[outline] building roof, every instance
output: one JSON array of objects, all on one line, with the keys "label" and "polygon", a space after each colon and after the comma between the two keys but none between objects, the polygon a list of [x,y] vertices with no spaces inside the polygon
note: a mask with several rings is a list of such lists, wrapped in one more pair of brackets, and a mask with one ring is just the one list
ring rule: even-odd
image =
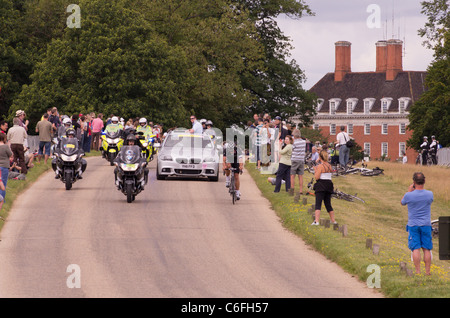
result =
[{"label": "building roof", "polygon": [[328,73],[309,90],[316,94],[318,98],[324,99],[324,102],[318,113],[329,113],[329,99],[338,98],[342,100],[340,105],[336,111],[337,114],[342,113],[346,113],[346,101],[349,97],[358,99],[357,103],[352,112],[364,112],[364,98],[375,98],[375,102],[370,112],[381,112],[381,98],[393,98],[392,102],[388,112],[398,112],[399,98],[406,97],[411,98],[411,102],[407,106],[406,111],[408,111],[412,104],[417,101],[425,89],[424,83],[426,72],[418,71],[400,71],[394,81],[386,81],[386,72],[351,72],[346,74],[341,82],[335,82],[334,73]]}]

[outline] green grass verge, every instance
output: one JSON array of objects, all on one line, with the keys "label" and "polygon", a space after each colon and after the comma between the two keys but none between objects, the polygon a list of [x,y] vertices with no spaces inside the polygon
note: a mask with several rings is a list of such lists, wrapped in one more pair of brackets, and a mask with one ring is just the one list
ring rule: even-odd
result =
[{"label": "green grass verge", "polygon": [[[261,174],[252,163],[247,163],[246,167],[262,193],[271,203],[274,210],[280,218],[283,226],[297,235],[310,245],[351,274],[357,277],[365,283],[373,271],[368,272],[368,265],[377,264],[381,270],[381,286],[380,290],[386,297],[399,298],[431,298],[435,297],[450,298],[450,261],[439,260],[437,239],[433,240],[434,244],[431,276],[425,276],[423,261],[422,266],[423,274],[408,276],[404,271],[400,271],[400,262],[405,262],[408,269],[414,269],[407,243],[407,234],[405,227],[407,220],[407,207],[401,206],[400,201],[407,189],[404,185],[400,185],[387,174],[373,177],[365,177],[358,175],[339,176],[333,179],[335,187],[347,193],[355,194],[364,199],[366,203],[355,202],[333,199],[332,203],[337,223],[348,225],[348,236],[344,237],[340,232],[321,226],[311,226],[312,218],[307,209],[315,202],[314,196],[302,196],[298,203],[294,203],[293,198],[286,193],[283,185],[280,193],[273,193],[274,186],[267,182],[267,178],[274,175]],[[432,208],[432,218],[448,215],[448,203],[435,198]],[[374,255],[371,249],[366,248],[366,241],[369,238],[381,247],[379,255]],[[311,179],[313,175],[305,171],[303,188],[305,192],[307,184]],[[320,218],[329,219],[323,204]],[[307,198],[307,204],[303,205],[303,198]],[[296,191],[300,188],[296,179]]]},{"label": "green grass verge", "polygon": [[[14,203],[18,196],[22,193],[36,181],[41,175],[47,171],[52,169],[51,164],[51,159],[49,159],[46,165],[42,160],[40,164],[37,164],[36,159],[34,162],[34,167],[29,170],[26,176],[26,180],[19,180],[9,179],[7,183],[6,194],[6,199],[4,203],[0,212],[0,232],[3,227],[4,222],[7,218]],[[86,157],[97,156],[102,154],[98,151],[91,151],[90,153],[86,153]]]}]

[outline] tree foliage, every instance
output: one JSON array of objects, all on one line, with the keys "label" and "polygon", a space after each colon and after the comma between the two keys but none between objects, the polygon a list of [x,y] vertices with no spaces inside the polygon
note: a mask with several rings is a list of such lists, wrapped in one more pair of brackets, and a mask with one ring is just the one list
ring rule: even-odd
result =
[{"label": "tree foliage", "polygon": [[415,104],[411,107],[409,118],[410,123],[408,129],[413,130],[412,136],[407,143],[408,147],[418,149],[423,137],[428,136],[435,135],[437,140],[444,146],[450,145],[450,35],[450,17],[449,5],[446,1],[438,0],[422,2],[423,12],[429,17],[425,27],[418,32],[429,39],[425,42],[435,50],[435,59],[428,68],[425,83],[427,90]]},{"label": "tree foliage", "polygon": [[55,106],[65,115],[95,111],[124,117],[145,116],[150,120],[169,126],[190,126],[188,118],[192,114],[212,120],[216,127],[222,128],[236,122],[245,122],[250,111],[263,110],[285,116],[301,115],[306,123],[311,116],[312,98],[300,87],[304,75],[295,62],[286,62],[290,47],[289,40],[282,34],[274,19],[280,14],[288,14],[297,18],[310,9],[300,1],[283,0],[273,1],[194,0],[120,0],[114,1],[92,0],[77,0],[81,10],[81,28],[70,28],[66,25],[68,0],[0,0],[1,9],[0,66],[0,100],[1,112],[11,118],[17,109],[24,109],[32,123],[37,122],[46,109]]}]

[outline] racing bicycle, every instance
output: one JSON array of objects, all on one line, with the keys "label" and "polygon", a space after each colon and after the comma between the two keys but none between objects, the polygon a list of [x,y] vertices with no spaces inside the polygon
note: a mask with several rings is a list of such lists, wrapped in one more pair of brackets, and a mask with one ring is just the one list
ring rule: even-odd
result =
[{"label": "racing bicycle", "polygon": [[[365,201],[357,196],[357,194],[353,195],[345,193],[341,191],[336,188],[332,194],[332,197],[335,198],[345,200],[351,202],[355,202],[353,201],[358,200],[364,203],[365,203]],[[306,195],[310,195],[315,196],[315,193],[313,189],[314,178],[312,178],[310,182],[308,184],[308,190],[306,194]]]},{"label": "racing bicycle", "polygon": [[228,188],[230,194],[232,199],[232,202],[234,205],[237,200],[238,200],[236,192],[235,176],[233,175],[238,172],[240,171],[238,170],[240,169],[231,167],[229,168],[224,169],[223,173],[225,174],[225,171],[228,170],[230,171],[230,184]]}]

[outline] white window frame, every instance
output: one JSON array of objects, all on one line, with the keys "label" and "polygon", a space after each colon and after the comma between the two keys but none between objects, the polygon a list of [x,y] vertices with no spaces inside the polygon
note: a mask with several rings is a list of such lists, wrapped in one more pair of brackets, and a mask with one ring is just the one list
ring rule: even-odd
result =
[{"label": "white window frame", "polygon": [[349,123],[348,125],[347,123],[347,132],[349,135],[353,135],[353,128],[354,128],[353,124]]},{"label": "white window frame", "polygon": [[[382,142],[381,145],[381,156],[385,155],[383,156],[388,157],[388,151],[389,147],[388,146],[388,142]],[[384,151],[385,150],[387,151]]]},{"label": "white window frame", "polygon": [[388,134],[388,124],[386,123],[382,123],[381,128],[381,134],[386,135]]},{"label": "white window frame", "polygon": [[364,135],[370,135],[371,131],[371,127],[369,123],[365,123],[364,126]]},{"label": "white window frame", "polygon": [[365,141],[363,150],[364,152],[364,156],[369,157],[370,157],[371,149],[371,144],[366,142]]},{"label": "white window frame", "polygon": [[[341,101],[341,99],[337,98],[333,98],[329,100],[329,114],[331,115],[335,115],[337,111]],[[333,106],[335,107],[332,107]]]},{"label": "white window frame", "polygon": [[391,105],[393,99],[388,97],[381,99],[381,113],[383,114],[387,114]]},{"label": "white window frame", "polygon": [[330,135],[336,135],[336,124],[332,123],[331,125],[330,123]]},{"label": "white window frame", "polygon": [[404,142],[399,142],[399,157],[402,157],[403,155],[403,150],[406,154],[406,143]]},{"label": "white window frame", "polygon": [[319,98],[318,100],[317,98],[317,102],[316,111],[318,112],[320,111],[324,103],[324,99],[323,98]]},{"label": "white window frame", "polygon": [[370,114],[371,111],[374,104],[376,100],[375,98],[366,98],[363,100],[363,104],[364,110],[363,109],[364,114]]},{"label": "white window frame", "polygon": [[398,110],[399,114],[403,114],[406,113],[406,109],[408,106],[411,100],[411,98],[407,97],[402,97],[398,99],[398,105],[399,109]]},{"label": "white window frame", "polygon": [[404,135],[402,134],[406,134],[406,123],[400,123],[399,126],[399,134]]},{"label": "white window frame", "polygon": [[347,110],[347,115],[352,115],[358,101],[358,99],[356,98],[350,98],[346,100]]},{"label": "white window frame", "polygon": [[319,124],[313,124],[313,129],[315,130],[319,130]]}]

